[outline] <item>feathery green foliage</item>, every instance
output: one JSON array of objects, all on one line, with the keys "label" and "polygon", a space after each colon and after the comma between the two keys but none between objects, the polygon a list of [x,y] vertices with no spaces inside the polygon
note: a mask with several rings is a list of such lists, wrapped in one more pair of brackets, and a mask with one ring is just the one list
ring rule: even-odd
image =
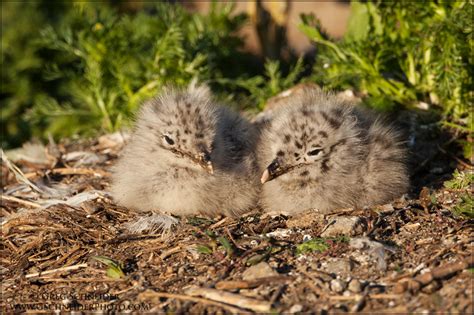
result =
[{"label": "feathery green foliage", "polygon": [[444,186],[449,189],[466,189],[471,188],[474,184],[474,173],[471,171],[461,171],[455,170],[453,175],[453,179],[452,179],[448,181],[444,182]]},{"label": "feathery green foliage", "polygon": [[232,79],[223,78],[218,80],[219,83],[233,89],[240,88],[247,92],[250,100],[258,110],[263,110],[266,102],[269,98],[293,86],[298,80],[303,70],[303,61],[300,57],[289,71],[287,75],[283,75],[279,61],[267,60],[265,64],[264,75],[256,75],[251,77],[243,76]]},{"label": "feathery green foliage", "polygon": [[[429,1],[399,1],[393,2],[376,1],[367,3],[352,2],[352,11],[347,33],[341,41],[332,40],[322,30],[318,20],[311,15],[303,15],[300,29],[318,45],[318,53],[311,80],[315,81],[326,88],[333,89],[354,88],[366,96],[365,101],[371,107],[383,110],[391,109],[398,105],[410,108],[422,102],[430,104],[432,108],[438,109],[442,116],[442,124],[456,129],[460,132],[473,135],[473,119],[472,106],[474,97],[473,90],[473,57],[472,53],[473,37],[473,21],[472,17],[474,5],[472,2],[442,1],[437,2]],[[473,153],[466,150],[467,155]]]},{"label": "feathery green foliage", "polygon": [[[2,12],[7,11],[11,18],[4,23],[10,26],[2,31],[2,65],[8,65],[8,70],[1,75],[5,86],[2,90],[2,146],[21,134],[17,126],[31,126],[29,133],[43,138],[48,132],[55,136],[86,135],[102,131],[115,131],[127,122],[141,102],[155,93],[165,84],[185,85],[195,78],[201,81],[211,81],[227,75],[232,75],[232,58],[238,58],[241,40],[233,34],[245,20],[243,15],[231,16],[232,5],[213,5],[207,15],[191,14],[179,6],[162,3],[157,4],[149,10],[132,15],[121,15],[112,8],[95,3],[81,2],[64,6],[59,19],[53,23],[46,23],[41,5],[36,3],[20,4],[12,3],[2,4]],[[9,122],[3,127],[3,121]],[[15,41],[20,36],[21,42]]]}]

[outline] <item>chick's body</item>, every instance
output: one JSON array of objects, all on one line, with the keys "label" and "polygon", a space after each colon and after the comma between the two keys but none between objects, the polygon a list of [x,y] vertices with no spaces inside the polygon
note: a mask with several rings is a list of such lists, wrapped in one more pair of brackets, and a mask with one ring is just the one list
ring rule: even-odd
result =
[{"label": "chick's body", "polygon": [[400,142],[398,133],[368,112],[349,103],[345,100],[317,89],[309,89],[303,93],[291,99],[277,111],[264,129],[259,145],[259,160],[260,168],[265,170],[261,179],[263,186],[261,197],[262,207],[267,211],[293,214],[312,209],[327,212],[340,208],[353,207],[357,208],[384,203],[402,195],[408,189],[408,179],[405,163],[406,153]]},{"label": "chick's body", "polygon": [[207,88],[190,86],[186,91],[179,91],[168,89],[157,98],[148,102],[141,108],[131,140],[114,169],[112,188],[112,194],[119,204],[133,209],[181,215],[201,214],[214,215],[218,214],[237,215],[255,206],[259,183],[255,175],[256,165],[253,150],[257,138],[252,125],[230,110],[215,104]]}]

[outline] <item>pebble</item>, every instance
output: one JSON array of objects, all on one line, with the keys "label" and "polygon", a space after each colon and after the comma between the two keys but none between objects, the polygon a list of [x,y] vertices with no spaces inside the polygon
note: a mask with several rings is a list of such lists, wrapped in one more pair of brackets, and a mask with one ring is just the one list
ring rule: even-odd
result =
[{"label": "pebble", "polygon": [[284,239],[289,237],[293,232],[291,229],[285,229],[279,228],[274,231],[265,234],[267,235],[264,236],[268,237],[272,237],[278,239]]},{"label": "pebble", "polygon": [[303,310],[303,306],[299,304],[296,304],[292,306],[288,311],[288,313],[297,313],[302,311]]},{"label": "pebble", "polygon": [[268,263],[264,262],[260,262],[260,263],[250,267],[243,272],[242,276],[243,280],[250,281],[255,280],[260,278],[276,276],[279,274],[274,270],[272,268]]},{"label": "pebble", "polygon": [[345,282],[339,279],[333,279],[332,281],[331,279],[330,285],[331,291],[335,292],[336,293],[341,293],[345,290],[346,284]]},{"label": "pebble", "polygon": [[387,264],[385,260],[387,255],[386,250],[390,251],[394,251],[394,249],[390,247],[376,241],[373,241],[366,237],[360,237],[356,238],[352,238],[350,241],[349,246],[354,249],[357,249],[350,255],[354,260],[364,265],[376,265],[377,269],[384,271],[387,269]]},{"label": "pebble", "polygon": [[352,279],[349,283],[348,286],[348,290],[351,292],[356,293],[360,293],[362,290],[362,285],[360,281],[356,279]]},{"label": "pebble", "polygon": [[343,276],[348,275],[349,275],[353,267],[353,264],[351,260],[342,258],[330,258],[326,261],[321,263],[321,269],[322,269],[327,272],[330,273]]},{"label": "pebble", "polygon": [[362,234],[366,228],[366,224],[362,218],[355,216],[339,216],[341,217],[336,217],[332,219],[327,228],[321,234],[322,237],[332,237],[340,235],[352,236]]}]

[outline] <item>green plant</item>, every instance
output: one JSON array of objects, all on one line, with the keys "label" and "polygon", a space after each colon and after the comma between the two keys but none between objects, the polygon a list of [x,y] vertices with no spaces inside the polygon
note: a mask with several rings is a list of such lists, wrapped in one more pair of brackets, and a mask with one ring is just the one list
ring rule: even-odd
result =
[{"label": "green plant", "polygon": [[[89,135],[99,132],[112,132],[127,124],[140,103],[154,94],[165,84],[184,86],[194,79],[211,82],[219,77],[235,75],[235,68],[227,66],[235,63],[230,59],[237,58],[241,40],[233,34],[245,22],[245,15],[231,15],[232,5],[213,4],[209,13],[205,15],[189,13],[180,6],[160,2],[147,10],[133,15],[121,15],[113,8],[93,2],[66,3],[63,10],[53,22],[43,16],[36,3],[26,4],[26,8],[14,5],[2,7],[12,15],[8,21],[3,20],[2,43],[5,48],[2,52],[2,64],[12,66],[12,70],[2,74],[2,81],[8,82],[2,90],[2,122],[7,121],[5,137],[2,131],[2,146],[12,144],[15,133],[22,142],[32,135],[43,138],[49,133],[60,138],[76,134]],[[21,32],[21,43],[15,41],[20,27],[15,19],[25,13],[26,32]],[[21,132],[14,129],[18,122],[28,130]]]},{"label": "green plant", "polygon": [[474,173],[469,171],[460,172],[457,168],[454,172],[453,177],[454,178],[450,180],[443,183],[446,188],[453,189],[466,189],[471,188],[474,183]]},{"label": "green plant", "polygon": [[106,265],[107,266],[106,275],[111,278],[113,279],[117,279],[124,278],[125,274],[123,270],[122,264],[117,262],[110,258],[105,256],[92,256],[92,259],[96,260]]},{"label": "green plant", "polygon": [[324,238],[315,238],[302,243],[296,246],[296,255],[300,255],[317,251],[318,252],[323,252],[329,249],[329,245]]},{"label": "green plant", "polygon": [[[442,114],[441,124],[453,128],[466,135],[473,135],[473,114],[471,109],[473,102],[473,57],[471,52],[473,43],[473,2],[449,1],[430,2],[424,1],[415,2],[401,1],[390,2],[384,1],[352,2],[352,11],[347,33],[342,40],[338,41],[332,39],[322,30],[318,20],[312,15],[303,15],[300,29],[313,41],[317,44],[318,54],[311,79],[326,88],[335,89],[353,88],[367,97],[363,99],[368,106],[387,111],[397,106],[412,108],[422,102],[427,103]],[[465,152],[472,156],[472,152]]]},{"label": "green plant", "polygon": [[457,216],[461,217],[474,218],[474,200],[471,191],[473,187],[474,181],[474,173],[470,171],[460,171],[456,169],[451,180],[444,182],[444,186],[449,189],[458,190],[463,191],[451,209],[453,213]]},{"label": "green plant", "polygon": [[217,82],[232,89],[239,88],[245,90],[249,95],[249,99],[254,109],[263,110],[266,102],[269,98],[293,86],[298,80],[303,70],[303,61],[301,57],[291,68],[291,70],[284,76],[282,72],[280,62],[278,61],[267,60],[265,64],[264,75],[257,75],[250,77],[246,77],[244,76],[231,79],[225,78],[218,79]]},{"label": "green plant", "polygon": [[452,209],[453,213],[457,216],[464,217],[472,219],[474,218],[474,198],[473,198],[471,193],[466,193],[461,195],[457,202]]}]

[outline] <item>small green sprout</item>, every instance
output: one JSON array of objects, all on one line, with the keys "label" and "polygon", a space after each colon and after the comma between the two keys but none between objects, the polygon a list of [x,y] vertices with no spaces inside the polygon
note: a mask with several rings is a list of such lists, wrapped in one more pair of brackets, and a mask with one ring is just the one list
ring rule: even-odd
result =
[{"label": "small green sprout", "polygon": [[226,251],[228,256],[233,256],[231,255],[235,252],[234,251],[232,244],[224,237],[220,236],[221,237],[217,237],[217,241],[223,246]]},{"label": "small green sprout", "polygon": [[121,264],[115,261],[108,257],[104,256],[93,256],[92,258],[104,264],[108,267],[106,271],[106,275],[111,278],[114,279],[119,279],[125,277],[125,274],[122,269]]},{"label": "small green sprout", "polygon": [[207,246],[205,245],[197,245],[197,247],[196,248],[199,253],[204,254],[212,254],[213,252],[213,250]]}]

